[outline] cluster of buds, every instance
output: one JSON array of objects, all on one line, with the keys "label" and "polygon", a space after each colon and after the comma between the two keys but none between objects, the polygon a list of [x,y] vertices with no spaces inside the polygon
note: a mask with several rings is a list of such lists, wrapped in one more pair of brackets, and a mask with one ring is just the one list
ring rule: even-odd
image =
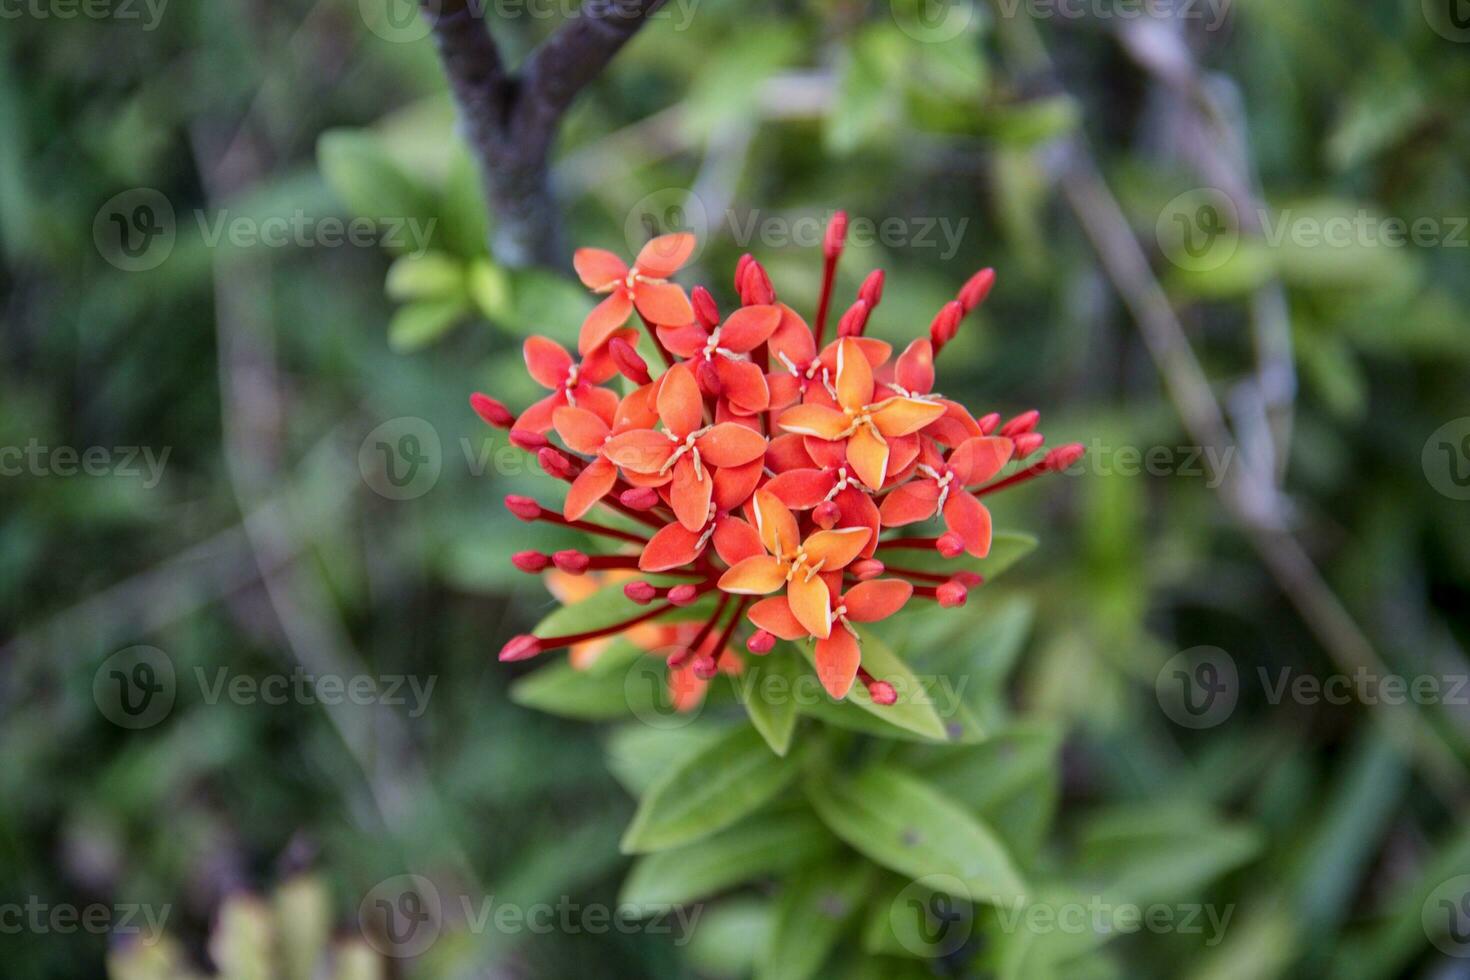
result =
[{"label": "cluster of buds", "polygon": [[[894,688],[864,670],[858,625],[888,618],[913,600],[959,607],[982,578],[958,567],[960,556],[986,557],[991,543],[991,517],[982,497],[1074,463],[1083,451],[1076,443],[1045,451],[1034,410],[1006,420],[996,413],[979,416],[935,391],[935,359],[993,287],[994,271],[982,270],[936,315],[927,336],[914,340],[894,359],[892,345],[864,335],[885,288],[882,271],[869,274],[829,343],[823,339],[846,222],[840,211],[827,231],[820,302],[812,325],[778,299],[766,270],[748,254],[736,265],[734,288],[741,305],[723,316],[709,290],[696,285],[690,293],[671,281],[696,247],[691,234],[664,235],[647,243],[631,266],[604,249],[580,249],[573,264],[584,285],[605,297],[581,324],[577,358],[552,340],[532,336],[523,347],[529,373],[551,393],[518,415],[478,393],[470,403],[485,422],[508,430],[511,443],[536,456],[543,471],[570,484],[560,512],[518,495],[505,499],[515,517],[574,527],[606,541],[605,554],[519,552],[512,560],[523,572],[548,574],[552,592],[564,602],[617,582],[640,611],[617,623],[573,636],[517,636],[504,646],[499,659],[512,662],[564,647],[583,664],[621,634],[647,650],[669,649],[670,685],[680,706],[696,704],[714,674],[741,670],[738,633],[750,655],[767,655],[778,640],[811,642],[820,683],[839,700],[860,680],[876,703],[894,703]],[[957,564],[952,573],[901,567],[884,558],[904,549],[932,549]],[[626,326],[636,312],[664,366],[656,378],[637,348],[642,333]],[[938,518],[945,530],[932,538],[885,532]],[[676,612],[703,600],[711,611],[701,623]],[[615,525],[586,519],[598,507],[623,516]],[[607,385],[621,374],[622,393]]]}]

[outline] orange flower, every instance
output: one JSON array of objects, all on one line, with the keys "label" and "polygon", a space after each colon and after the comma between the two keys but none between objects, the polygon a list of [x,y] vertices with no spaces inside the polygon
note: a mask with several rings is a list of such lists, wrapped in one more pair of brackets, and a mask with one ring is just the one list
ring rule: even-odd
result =
[{"label": "orange flower", "polygon": [[858,342],[851,338],[843,338],[836,347],[835,408],[812,401],[787,410],[777,420],[783,429],[827,442],[844,443],[846,460],[856,475],[870,488],[876,490],[883,485],[888,469],[890,453],[888,438],[906,436],[917,432],[944,414],[944,407],[918,398],[896,395],[874,403],[875,384],[872,367]]},{"label": "orange flower", "polygon": [[[824,687],[833,698],[841,699],[846,696],[860,668],[860,648],[853,622],[863,623],[881,621],[899,611],[913,594],[913,585],[899,579],[878,579],[857,583],[844,594],[835,597],[832,618],[844,628],[831,631],[829,636],[817,638],[815,650],[817,673]],[[813,634],[796,616],[786,596],[776,596],[759,601],[751,607],[748,616],[752,623],[783,640],[803,639]]]},{"label": "orange flower", "polygon": [[631,268],[612,252],[594,248],[581,248],[574,255],[574,267],[582,283],[597,294],[608,294],[606,298],[588,314],[581,328],[579,350],[585,354],[599,347],[620,327],[624,325],[635,308],[652,324],[667,326],[682,326],[693,322],[693,310],[683,288],[666,280],[689,260],[695,246],[695,237],[687,232],[657,237],[645,244]]},{"label": "orange flower", "polygon": [[749,358],[749,352],[766,342],[781,321],[781,308],[771,305],[743,306],[710,332],[697,322],[676,329],[660,328],[658,335],[665,348],[695,369],[697,379],[702,371],[712,371],[718,386],[718,393],[739,414],[748,415],[766,411],[770,404],[770,393],[765,375]]},{"label": "orange flower", "polygon": [[[562,346],[546,337],[530,336],[523,344],[523,356],[531,377],[553,393],[530,405],[515,421],[512,427],[542,434],[552,428],[554,413],[561,406],[583,407],[610,424],[618,403],[618,395],[611,390],[599,386],[616,374],[616,367],[610,356],[606,345],[596,348],[580,363],[576,362]],[[624,339],[636,344],[636,331],[624,331]]]},{"label": "orange flower", "polygon": [[988,554],[991,540],[991,518],[988,510],[966,487],[988,481],[998,473],[1011,458],[1014,448],[1013,440],[1003,437],[974,437],[960,444],[946,460],[935,449],[926,447],[917,470],[919,476],[893,489],[884,499],[879,513],[884,527],[894,527],[925,520],[941,512],[949,530],[960,537],[967,552],[981,559]]},{"label": "orange flower", "polygon": [[599,414],[577,406],[561,406],[553,412],[553,424],[557,433],[569,449],[595,457],[573,481],[566,497],[563,513],[568,520],[578,520],[595,504],[606,496],[617,482],[617,471],[614,463],[607,458],[604,451],[607,443],[621,433],[654,425],[658,421],[652,398],[655,386],[651,384],[636,389],[620,402],[611,425]]},{"label": "orange flower", "polygon": [[759,432],[734,422],[705,425],[703,401],[691,369],[682,363],[672,366],[658,381],[656,411],[665,428],[662,432],[647,428],[624,432],[608,440],[603,451],[607,458],[628,473],[660,477],[671,475],[669,501],[679,522],[689,531],[699,531],[708,523],[715,484],[709,467],[740,467],[762,458],[767,442]]},{"label": "orange flower", "polygon": [[728,594],[767,595],[784,587],[792,613],[810,635],[825,638],[831,635],[832,617],[829,586],[821,574],[840,571],[861,553],[872,533],[865,526],[818,531],[801,540],[796,518],[775,495],[759,489],[752,499],[757,530],[766,554],[752,556],[737,563],[722,575],[717,586]]}]

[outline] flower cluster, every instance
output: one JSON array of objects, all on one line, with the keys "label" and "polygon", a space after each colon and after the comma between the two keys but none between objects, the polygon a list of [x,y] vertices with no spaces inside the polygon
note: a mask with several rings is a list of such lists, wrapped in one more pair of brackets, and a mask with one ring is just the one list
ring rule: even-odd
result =
[{"label": "flower cluster", "polygon": [[[891,344],[864,335],[883,294],[884,274],[870,273],[828,344],[823,339],[846,222],[839,211],[827,232],[820,299],[813,325],[778,299],[765,269],[747,254],[734,271],[739,307],[723,316],[707,288],[684,289],[670,280],[694,252],[691,234],[664,235],[647,243],[631,266],[607,250],[580,249],[573,264],[584,285],[604,298],[584,320],[577,345],[580,360],[552,340],[532,336],[523,346],[528,372],[551,393],[517,416],[483,393],[470,400],[481,419],[509,431],[512,443],[536,455],[542,470],[570,484],[560,514],[520,495],[505,500],[516,517],[579,528],[608,542],[606,553],[522,551],[512,558],[522,571],[549,573],[549,587],[562,602],[620,582],[629,601],[648,608],[618,623],[573,636],[516,636],[499,653],[508,662],[569,646],[575,664],[584,665],[621,634],[647,650],[669,649],[670,686],[680,706],[696,705],[715,672],[742,669],[734,638],[749,623],[744,650],[767,655],[777,640],[813,642],[819,680],[834,698],[844,698],[859,679],[876,703],[894,703],[894,688],[864,670],[858,625],[888,618],[914,599],[957,607],[982,580],[974,571],[935,572],[884,563],[890,549],[933,549],[946,559],[988,554],[992,519],[981,497],[1048,472],[1067,468],[1083,453],[1080,444],[1045,451],[1034,410],[1007,420],[994,413],[980,417],[935,391],[935,359],[994,285],[993,270],[978,272],[895,360]],[[637,349],[641,332],[626,325],[636,313],[665,368],[655,378]],[[935,537],[884,536],[885,530],[940,518],[946,529]],[[676,613],[701,601],[711,611],[701,622]],[[599,506],[623,517],[613,525],[586,519]],[[621,374],[622,393],[607,385]]]}]

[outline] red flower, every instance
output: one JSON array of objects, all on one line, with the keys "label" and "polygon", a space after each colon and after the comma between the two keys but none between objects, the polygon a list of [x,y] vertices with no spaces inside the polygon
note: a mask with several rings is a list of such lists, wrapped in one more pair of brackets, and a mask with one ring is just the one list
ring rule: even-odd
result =
[{"label": "red flower", "polygon": [[[547,338],[532,335],[523,344],[523,355],[529,374],[542,386],[551,390],[552,394],[531,405],[515,420],[514,429],[545,433],[552,427],[556,408],[569,405],[587,409],[610,423],[618,403],[618,395],[609,389],[597,387],[617,374],[617,370],[604,345],[595,349],[579,365],[562,346]],[[627,330],[625,338],[630,343],[636,342],[636,333]]]},{"label": "red flower", "polygon": [[974,437],[963,442],[945,459],[932,445],[922,452],[916,478],[894,488],[885,498],[880,510],[882,524],[887,527],[901,526],[930,518],[937,512],[942,513],[948,529],[960,537],[967,552],[977,557],[988,555],[991,537],[991,518],[988,510],[965,488],[991,480],[1010,460],[1015,446],[1010,439],[1002,437]]},{"label": "red flower", "polygon": [[680,327],[693,321],[693,310],[684,289],[667,281],[690,257],[696,244],[693,234],[681,233],[656,237],[643,247],[631,268],[612,252],[594,248],[581,248],[574,254],[574,267],[583,284],[596,293],[609,295],[583,320],[578,349],[585,354],[603,345],[619,327],[624,325],[635,308],[652,324]]}]

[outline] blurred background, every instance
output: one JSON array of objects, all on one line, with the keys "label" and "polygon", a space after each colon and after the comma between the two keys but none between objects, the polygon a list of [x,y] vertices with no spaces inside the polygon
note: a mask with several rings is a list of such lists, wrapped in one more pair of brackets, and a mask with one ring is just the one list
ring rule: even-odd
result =
[{"label": "blurred background", "polygon": [[[810,314],[820,279],[820,230],[837,207],[853,220],[838,286],[839,311],[872,267],[890,276],[872,333],[906,343],[976,268],[995,266],[999,285],[941,362],[942,390],[981,411],[1040,410],[1050,443],[1084,442],[1083,464],[995,500],[996,526],[1037,534],[1041,546],[970,602],[997,645],[984,670],[1007,730],[1027,735],[1006,800],[1034,823],[1036,863],[1126,879],[1140,901],[1169,903],[1175,925],[1119,934],[1058,976],[1470,976],[1466,609],[1470,607],[1470,120],[1470,11],[1463,2],[968,0],[684,0],[659,11],[567,113],[552,161],[568,242],[632,254],[651,233],[693,229],[703,246],[681,278],[730,302],[733,262],[748,250],[766,262],[781,298]],[[29,1],[6,5],[0,40],[0,944],[10,978],[129,976],[743,977],[771,922],[771,890],[752,886],[708,905],[694,930],[494,927],[480,903],[614,908],[628,863],[616,847],[640,786],[711,719],[670,727],[603,701],[518,705],[496,651],[555,604],[507,555],[572,540],[510,518],[503,494],[560,495],[466,407],[476,389],[518,408],[537,396],[518,349],[532,330],[570,343],[591,299],[557,270],[512,268],[486,249],[493,230],[426,26],[407,0]],[[414,958],[386,957],[364,911],[400,875],[428,877],[444,904],[442,927]],[[574,2],[493,5],[492,30],[512,65],[576,11]],[[975,975],[953,959],[904,965],[920,975]]]}]

